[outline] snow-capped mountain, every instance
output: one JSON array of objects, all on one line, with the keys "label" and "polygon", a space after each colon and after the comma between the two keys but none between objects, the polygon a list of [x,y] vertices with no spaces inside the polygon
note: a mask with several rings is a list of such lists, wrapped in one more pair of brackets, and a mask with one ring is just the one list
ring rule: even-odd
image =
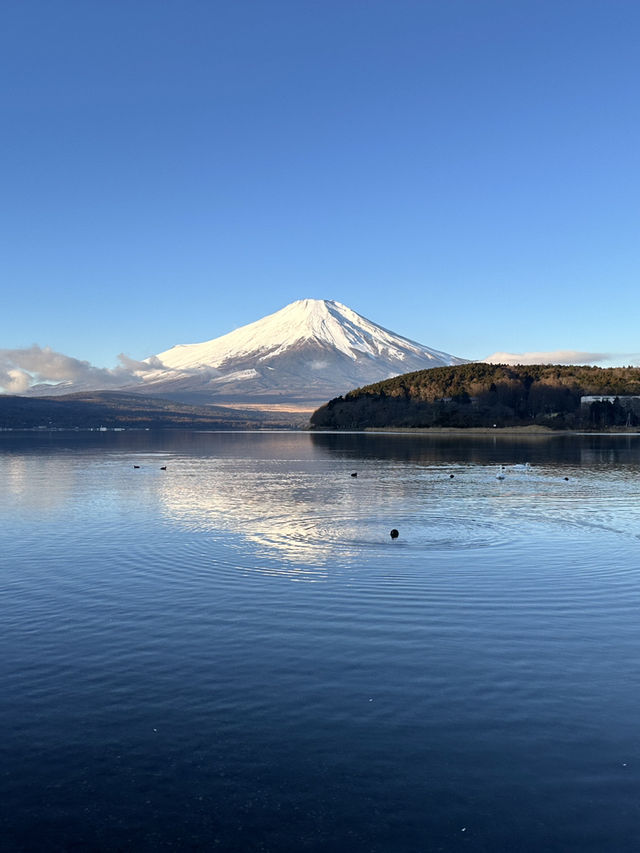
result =
[{"label": "snow-capped mountain", "polygon": [[354,388],[399,374],[426,368],[464,363],[468,361],[425,346],[393,333],[370,321],[340,303],[331,300],[301,299],[262,319],[204,343],[178,345],[146,360],[147,369],[139,372],[140,383],[134,390],[192,402],[287,404],[312,407]]}]

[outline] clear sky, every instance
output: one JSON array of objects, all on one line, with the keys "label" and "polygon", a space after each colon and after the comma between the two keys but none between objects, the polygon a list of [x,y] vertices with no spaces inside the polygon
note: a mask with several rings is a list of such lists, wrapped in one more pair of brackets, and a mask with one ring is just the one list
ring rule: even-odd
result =
[{"label": "clear sky", "polygon": [[5,0],[0,11],[0,89],[2,117],[0,171],[0,351],[40,345],[102,367],[114,366],[121,351],[138,360],[176,344],[208,340],[306,297],[335,299],[397,333],[461,357],[477,359],[493,354],[574,350],[611,364],[640,363],[639,317],[640,223],[640,2],[634,0],[128,0]]}]

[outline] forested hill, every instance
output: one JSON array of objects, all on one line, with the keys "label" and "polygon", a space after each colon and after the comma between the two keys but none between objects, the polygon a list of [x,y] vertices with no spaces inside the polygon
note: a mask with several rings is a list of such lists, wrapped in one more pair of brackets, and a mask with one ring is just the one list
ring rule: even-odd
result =
[{"label": "forested hill", "polygon": [[406,374],[354,390],[325,404],[311,416],[311,427],[318,429],[361,429],[369,427],[440,427],[503,426],[537,424],[560,428],[598,428],[610,426],[640,426],[640,401],[620,400],[597,402],[581,407],[581,396],[597,396],[628,397],[640,394],[640,367],[611,368],[547,365],[497,365],[482,363],[470,363],[463,365],[428,369]]},{"label": "forested hill", "polygon": [[192,406],[158,398],[112,391],[77,392],[59,397],[31,397],[0,395],[0,429],[97,429],[101,427],[135,429],[165,429],[170,428],[214,430],[219,429],[254,429],[266,427],[299,427],[303,425],[301,416],[238,410],[216,406]]}]

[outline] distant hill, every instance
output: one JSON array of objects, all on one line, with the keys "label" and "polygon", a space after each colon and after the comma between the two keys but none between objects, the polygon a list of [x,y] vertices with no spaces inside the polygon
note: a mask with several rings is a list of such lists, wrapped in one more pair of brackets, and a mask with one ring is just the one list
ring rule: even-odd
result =
[{"label": "distant hill", "polygon": [[191,406],[157,398],[128,393],[101,391],[97,392],[84,392],[54,397],[29,397],[0,395],[0,429],[32,429],[39,428],[62,429],[96,429],[100,427],[116,428],[253,429],[263,427],[298,427],[305,424],[301,415],[283,413],[273,414],[212,406]]},{"label": "distant hill", "polygon": [[558,428],[596,428],[640,425],[639,408],[625,405],[626,401],[595,401],[581,407],[581,398],[587,395],[621,397],[640,395],[640,367],[602,368],[582,366],[535,365],[497,365],[482,363],[469,363],[463,365],[416,371],[354,390],[325,404],[311,416],[311,427],[318,429],[361,429],[371,427],[442,427],[503,426],[537,424]]}]

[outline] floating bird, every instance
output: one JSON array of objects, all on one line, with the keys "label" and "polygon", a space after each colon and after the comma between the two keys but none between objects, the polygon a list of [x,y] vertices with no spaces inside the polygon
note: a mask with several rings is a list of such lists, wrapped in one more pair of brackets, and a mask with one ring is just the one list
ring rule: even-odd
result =
[{"label": "floating bird", "polygon": [[565,481],[568,481],[569,479],[566,475],[564,478]]},{"label": "floating bird", "polygon": [[399,535],[399,531],[395,528],[390,531],[390,537],[393,539],[397,539]]},{"label": "floating bird", "polygon": [[358,476],[357,472],[353,472],[355,473],[351,473],[351,477],[356,478]]},{"label": "floating bird", "polygon": [[167,466],[163,466],[159,469],[165,471],[167,470]]},{"label": "floating bird", "polygon": [[138,469],[141,467],[138,465],[134,465],[134,467],[133,465],[134,469]]},{"label": "floating bird", "polygon": [[453,476],[455,475],[451,474],[449,475],[450,479],[452,479],[455,477]]}]

